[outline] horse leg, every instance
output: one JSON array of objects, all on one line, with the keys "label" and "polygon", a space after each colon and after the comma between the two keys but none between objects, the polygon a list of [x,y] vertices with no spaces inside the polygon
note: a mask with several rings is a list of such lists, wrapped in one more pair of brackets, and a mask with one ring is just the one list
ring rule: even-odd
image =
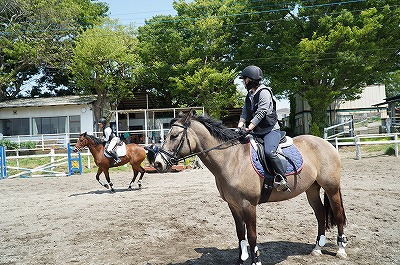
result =
[{"label": "horse leg", "polygon": [[252,265],[261,265],[261,262],[260,253],[256,244],[257,244],[256,220],[256,206],[249,203],[248,204],[248,205],[243,206],[243,215],[247,230],[247,236],[250,248],[251,259],[252,261]]},{"label": "horse leg", "polygon": [[105,177],[111,192],[114,193],[115,191],[113,187],[113,183],[111,182],[109,174],[109,170],[107,169],[108,170],[104,170]]},{"label": "horse leg", "polygon": [[108,184],[104,183],[103,184],[100,180],[100,175],[103,171],[103,169],[99,167],[96,174],[96,179],[99,183],[100,185],[108,189]]},{"label": "horse leg", "polygon": [[346,218],[343,205],[342,197],[341,193],[340,188],[336,188],[333,192],[329,190],[326,190],[326,195],[328,196],[334,219],[338,228],[338,234],[337,238],[338,250],[336,256],[340,258],[347,258],[347,254],[346,253],[345,248],[347,244],[347,239],[345,235],[344,234],[344,226],[346,222]]},{"label": "horse leg", "polygon": [[320,197],[320,190],[321,186],[316,182],[314,182],[314,183],[306,192],[307,198],[309,203],[314,211],[317,220],[318,226],[318,233],[317,237],[316,244],[311,254],[317,256],[322,254],[321,248],[325,245],[326,240],[325,235],[325,209]]},{"label": "horse leg", "polygon": [[236,265],[243,265],[245,260],[249,257],[248,251],[247,248],[247,242],[245,236],[246,228],[242,216],[237,209],[228,204],[235,222],[237,236],[239,241],[239,256]]},{"label": "horse leg", "polygon": [[134,183],[138,174],[138,171],[132,168],[134,173],[134,175],[129,185],[128,190],[132,190],[132,186]]},{"label": "horse leg", "polygon": [[141,169],[140,173],[142,174],[140,176],[138,182],[139,189],[143,188],[142,187],[142,179],[144,175],[145,171],[142,167],[140,167]]}]

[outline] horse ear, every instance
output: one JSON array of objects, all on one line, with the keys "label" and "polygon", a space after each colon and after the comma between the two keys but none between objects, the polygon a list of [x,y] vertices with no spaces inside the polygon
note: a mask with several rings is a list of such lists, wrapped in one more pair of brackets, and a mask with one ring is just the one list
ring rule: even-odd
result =
[{"label": "horse ear", "polygon": [[85,132],[82,134],[85,138],[87,136],[87,132]]},{"label": "horse ear", "polygon": [[190,111],[185,115],[183,119],[184,123],[187,123],[190,119],[190,117],[191,119],[193,115],[193,111],[191,108]]}]

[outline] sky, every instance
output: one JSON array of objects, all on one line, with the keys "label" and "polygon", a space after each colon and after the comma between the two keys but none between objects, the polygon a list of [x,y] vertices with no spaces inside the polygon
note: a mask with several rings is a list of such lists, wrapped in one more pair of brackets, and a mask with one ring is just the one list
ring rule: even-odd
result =
[{"label": "sky", "polygon": [[175,15],[177,14],[172,5],[173,1],[174,0],[111,0],[99,0],[99,2],[106,2],[109,6],[109,14],[110,18],[115,19],[119,19],[122,24],[129,24],[133,22],[136,27],[143,26],[146,19],[149,19],[157,15]]},{"label": "sky", "polygon": [[[175,15],[177,14],[173,7],[173,0],[107,0],[99,0],[99,2],[106,2],[109,6],[109,17],[113,19],[118,19],[123,24],[127,24],[134,23],[137,28],[144,25],[146,19],[149,19],[157,15]],[[285,108],[289,108],[289,100],[278,100],[277,103],[277,109]],[[192,0],[187,0],[188,3]]]}]

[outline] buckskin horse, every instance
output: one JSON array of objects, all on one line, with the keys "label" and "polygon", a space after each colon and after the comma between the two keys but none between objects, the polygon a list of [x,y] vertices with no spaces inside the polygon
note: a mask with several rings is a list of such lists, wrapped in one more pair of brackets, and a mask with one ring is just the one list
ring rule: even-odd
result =
[{"label": "buckskin horse", "polygon": [[[133,178],[130,183],[128,189],[131,190],[134,183],[139,173],[140,175],[138,182],[139,190],[141,187],[141,182],[145,171],[141,164],[147,156],[148,161],[149,161],[151,165],[154,161],[154,152],[149,148],[140,146],[136,144],[126,144],[126,155],[120,157],[121,161],[115,165],[112,158],[107,158],[104,154],[104,147],[101,140],[91,135],[88,135],[85,131],[85,133],[80,134],[79,138],[74,148],[74,152],[80,151],[84,146],[88,147],[94,159],[94,161],[98,168],[96,175],[96,180],[104,187],[108,189],[112,192],[116,192],[114,191],[113,184],[110,179],[109,168],[113,167],[117,167],[125,164],[130,163],[134,174]],[[102,183],[100,180],[100,174],[104,172],[107,183]]]},{"label": "buckskin horse", "polygon": [[[174,164],[190,156],[197,155],[215,177],[216,184],[221,196],[228,204],[235,222],[237,235],[239,242],[239,257],[236,264],[242,264],[249,256],[246,238],[246,232],[252,264],[261,265],[260,253],[257,246],[256,219],[256,208],[260,201],[263,181],[253,168],[250,156],[250,144],[239,141],[241,137],[238,133],[207,117],[201,116],[195,116],[190,112],[184,116],[171,121],[171,128],[162,146],[156,156],[154,166],[160,172],[164,172]],[[336,149],[329,143],[321,138],[309,135],[302,135],[293,138],[293,142],[303,156],[303,166],[300,172],[287,177],[291,193],[272,191],[267,202],[273,202],[287,200],[306,192],[308,201],[315,213],[318,225],[318,231],[316,245],[312,251],[312,255],[322,255],[321,247],[325,245],[325,229],[337,224],[338,231],[337,242],[339,248],[336,255],[340,258],[347,258],[345,248],[347,240],[344,234],[344,226],[346,222],[346,218],[343,206],[340,185],[340,158]],[[324,203],[322,203],[320,194],[321,186],[324,191]]]}]

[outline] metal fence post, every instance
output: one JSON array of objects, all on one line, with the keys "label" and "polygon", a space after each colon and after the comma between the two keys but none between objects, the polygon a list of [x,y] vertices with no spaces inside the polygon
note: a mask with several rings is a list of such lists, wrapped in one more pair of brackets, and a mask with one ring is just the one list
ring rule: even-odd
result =
[{"label": "metal fence post", "polygon": [[355,136],[355,140],[356,152],[356,160],[360,160],[361,158],[360,140],[360,137],[359,136]]}]

